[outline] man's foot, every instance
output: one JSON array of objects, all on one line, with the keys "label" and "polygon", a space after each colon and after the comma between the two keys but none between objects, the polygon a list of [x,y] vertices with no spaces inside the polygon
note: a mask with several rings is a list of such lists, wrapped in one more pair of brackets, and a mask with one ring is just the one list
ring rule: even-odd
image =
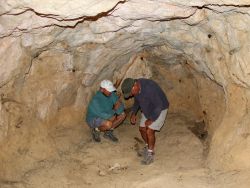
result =
[{"label": "man's foot", "polygon": [[147,165],[151,164],[154,160],[153,156],[153,152],[147,152],[147,154],[141,162],[143,165]]},{"label": "man's foot", "polygon": [[118,142],[118,138],[115,137],[113,133],[113,130],[107,130],[109,131],[105,131],[103,137],[104,135],[104,138],[108,139],[114,142]]},{"label": "man's foot", "polygon": [[137,155],[140,157],[146,157],[146,156],[148,152],[148,146],[144,146],[142,149],[137,151]]},{"label": "man's foot", "polygon": [[95,142],[100,142],[101,140],[100,135],[100,131],[95,128],[94,127],[91,131],[92,137]]}]

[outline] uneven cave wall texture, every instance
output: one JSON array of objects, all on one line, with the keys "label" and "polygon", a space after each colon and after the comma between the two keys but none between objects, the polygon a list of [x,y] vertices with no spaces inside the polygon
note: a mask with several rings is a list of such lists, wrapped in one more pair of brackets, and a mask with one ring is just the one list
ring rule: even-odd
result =
[{"label": "uneven cave wall texture", "polygon": [[[49,135],[54,126],[68,122],[84,124],[84,114],[88,101],[102,79],[110,79],[114,82],[123,79],[127,76],[155,78],[162,86],[171,100],[171,113],[178,112],[188,113],[195,118],[205,121],[211,138],[208,163],[212,168],[231,169],[242,169],[250,167],[250,117],[249,113],[250,105],[250,0],[221,0],[164,1],[134,0],[123,1],[115,0],[65,0],[57,1],[43,0],[8,0],[0,2],[0,142],[0,176],[10,176],[14,173],[19,174],[35,161],[45,159],[56,152]],[[23,164],[28,161],[28,165]]]}]

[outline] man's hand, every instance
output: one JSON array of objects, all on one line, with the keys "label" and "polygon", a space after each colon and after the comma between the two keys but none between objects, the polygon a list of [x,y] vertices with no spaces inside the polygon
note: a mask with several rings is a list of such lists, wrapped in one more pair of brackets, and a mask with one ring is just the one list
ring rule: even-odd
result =
[{"label": "man's hand", "polygon": [[145,122],[145,126],[147,127],[151,125],[153,121],[149,119],[148,118]]},{"label": "man's hand", "polygon": [[132,125],[136,124],[136,115],[132,113],[130,119],[130,121]]}]

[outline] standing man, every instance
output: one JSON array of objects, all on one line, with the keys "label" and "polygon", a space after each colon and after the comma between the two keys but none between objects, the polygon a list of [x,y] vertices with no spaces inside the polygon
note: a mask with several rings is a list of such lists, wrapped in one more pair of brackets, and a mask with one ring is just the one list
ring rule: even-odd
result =
[{"label": "standing man", "polygon": [[101,141],[100,134],[100,132],[104,132],[104,138],[110,139],[111,141],[116,142],[119,140],[114,136],[113,131],[116,127],[122,123],[126,116],[125,112],[124,111],[124,106],[119,97],[116,93],[116,89],[113,84],[110,80],[103,80],[100,84],[100,88],[92,98],[88,106],[86,120],[88,124],[91,129],[92,136],[94,140],[94,141],[99,142]]},{"label": "standing man", "polygon": [[130,119],[131,124],[136,124],[136,115],[139,109],[141,109],[142,115],[140,123],[139,130],[144,141],[146,145],[143,150],[138,153],[141,156],[143,156],[142,164],[146,164],[147,165],[153,162],[154,149],[155,145],[155,131],[159,131],[164,124],[165,119],[167,114],[167,111],[169,107],[169,103],[166,96],[163,91],[156,82],[153,81],[153,80],[141,78],[139,79],[126,78],[123,82],[121,87],[125,98],[134,97],[134,104],[132,108],[132,113]]}]

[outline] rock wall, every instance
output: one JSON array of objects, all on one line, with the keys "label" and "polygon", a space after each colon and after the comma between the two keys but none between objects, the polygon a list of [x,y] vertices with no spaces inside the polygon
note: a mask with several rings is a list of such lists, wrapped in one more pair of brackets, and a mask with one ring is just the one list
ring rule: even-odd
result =
[{"label": "rock wall", "polygon": [[[1,97],[0,110],[0,146],[1,176],[11,177],[11,173],[18,174],[28,168],[24,162],[14,167],[11,161],[24,155],[31,148],[36,148],[36,143],[40,142],[39,151],[31,152],[29,156],[34,156],[42,154],[41,160],[47,157],[56,150],[44,145],[51,142],[48,134],[54,125],[60,125],[65,119],[73,124],[83,125],[84,112],[91,95],[99,86],[99,82],[105,78],[111,79],[115,82],[121,80],[127,75],[150,77],[154,75],[152,71],[159,71],[158,78],[171,99],[173,112],[182,111],[190,112],[197,119],[203,118],[207,123],[209,132],[212,137],[208,162],[213,168],[232,169],[249,168],[249,109],[250,66],[248,62],[250,58],[249,48],[250,30],[249,26],[250,2],[246,0],[237,1],[227,0],[218,2],[214,1],[149,1],[145,0],[117,1],[62,1],[58,2],[44,1],[14,1],[0,2],[0,93]],[[141,54],[145,55],[146,64],[140,65]],[[137,58],[136,63],[130,68],[134,58]],[[180,92],[185,89],[186,95]],[[163,69],[170,74],[165,75]],[[172,87],[179,88],[171,91]]]}]

